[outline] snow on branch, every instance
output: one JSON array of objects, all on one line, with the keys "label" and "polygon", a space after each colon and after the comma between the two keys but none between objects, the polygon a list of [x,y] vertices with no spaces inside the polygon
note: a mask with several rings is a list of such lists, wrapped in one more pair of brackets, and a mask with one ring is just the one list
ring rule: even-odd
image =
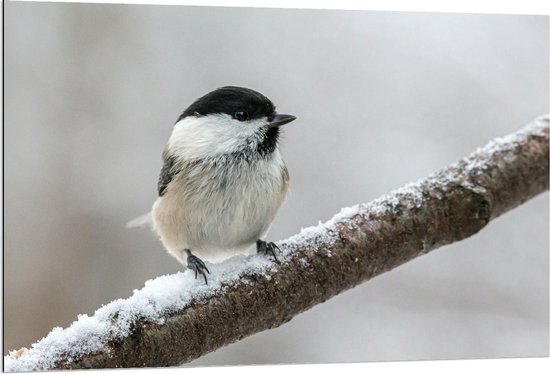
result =
[{"label": "snow on branch", "polygon": [[549,189],[549,115],[538,118],[518,132],[494,140],[453,165],[368,203],[346,208],[327,222],[302,230],[299,234],[277,243],[282,251],[279,266],[262,255],[234,257],[221,264],[208,266],[212,273],[207,286],[187,271],[150,280],[129,298],[116,300],[97,310],[93,316],[82,315],[66,329],[57,327],[30,348],[12,352],[4,358],[5,371],[122,367],[151,367],[179,365],[257,332],[279,326],[305,310],[365,281],[443,245],[469,237],[479,231],[492,219]]}]

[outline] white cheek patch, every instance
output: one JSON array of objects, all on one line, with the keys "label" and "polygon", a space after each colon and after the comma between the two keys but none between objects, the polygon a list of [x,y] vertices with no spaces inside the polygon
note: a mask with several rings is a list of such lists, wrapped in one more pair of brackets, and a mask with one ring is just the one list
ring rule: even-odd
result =
[{"label": "white cheek patch", "polygon": [[226,114],[213,114],[200,117],[190,116],[183,119],[174,125],[173,131],[169,139],[167,147],[172,154],[186,159],[210,157],[216,156],[225,153],[229,153],[239,151],[245,148],[255,148],[258,141],[262,138],[264,133],[262,128],[267,124],[266,119],[261,119],[242,122],[237,120]]}]

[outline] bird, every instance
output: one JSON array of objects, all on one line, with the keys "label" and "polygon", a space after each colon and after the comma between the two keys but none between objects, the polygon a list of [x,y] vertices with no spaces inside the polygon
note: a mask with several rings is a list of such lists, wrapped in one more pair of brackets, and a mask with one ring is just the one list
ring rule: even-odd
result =
[{"label": "bird", "polygon": [[264,240],[278,210],[285,200],[289,190],[289,172],[279,150],[280,127],[297,119],[294,115],[279,114],[273,102],[262,94],[249,88],[233,86],[224,86],[199,97],[178,116],[162,155],[163,163],[157,185],[158,197],[154,203],[151,212],[130,221],[127,226],[132,228],[150,225],[167,251],[183,265],[194,272],[195,280],[200,273],[208,285],[206,273],[211,274],[203,260],[216,263],[243,252],[255,244],[257,252],[272,256],[278,262],[276,254],[279,249],[275,243]]}]

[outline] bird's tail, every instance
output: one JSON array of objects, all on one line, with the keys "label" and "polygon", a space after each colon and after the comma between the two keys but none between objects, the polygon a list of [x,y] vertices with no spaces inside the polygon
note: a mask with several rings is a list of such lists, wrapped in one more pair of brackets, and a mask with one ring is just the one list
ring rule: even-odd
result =
[{"label": "bird's tail", "polygon": [[126,228],[131,229],[139,229],[152,228],[152,216],[151,211],[147,213],[139,216],[133,219],[126,224]]}]

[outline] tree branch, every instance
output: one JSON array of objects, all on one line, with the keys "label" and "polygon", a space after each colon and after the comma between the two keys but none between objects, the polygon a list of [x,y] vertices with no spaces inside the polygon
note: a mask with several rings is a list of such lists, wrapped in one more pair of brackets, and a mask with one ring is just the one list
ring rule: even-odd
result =
[{"label": "tree branch", "polygon": [[305,229],[299,234],[279,242],[281,265],[276,265],[260,256],[238,257],[219,265],[211,265],[213,284],[206,286],[193,279],[191,271],[157,278],[126,300],[117,300],[96,311],[93,317],[81,316],[67,329],[56,328],[47,337],[36,343],[30,349],[11,352],[4,361],[6,371],[122,367],[149,367],[179,365],[255,333],[281,325],[300,313],[342,292],[431,250],[475,234],[491,220],[549,188],[549,116],[542,116],[516,133],[492,141],[466,158],[422,180],[408,185],[374,201],[343,210],[329,221],[316,227]]}]

